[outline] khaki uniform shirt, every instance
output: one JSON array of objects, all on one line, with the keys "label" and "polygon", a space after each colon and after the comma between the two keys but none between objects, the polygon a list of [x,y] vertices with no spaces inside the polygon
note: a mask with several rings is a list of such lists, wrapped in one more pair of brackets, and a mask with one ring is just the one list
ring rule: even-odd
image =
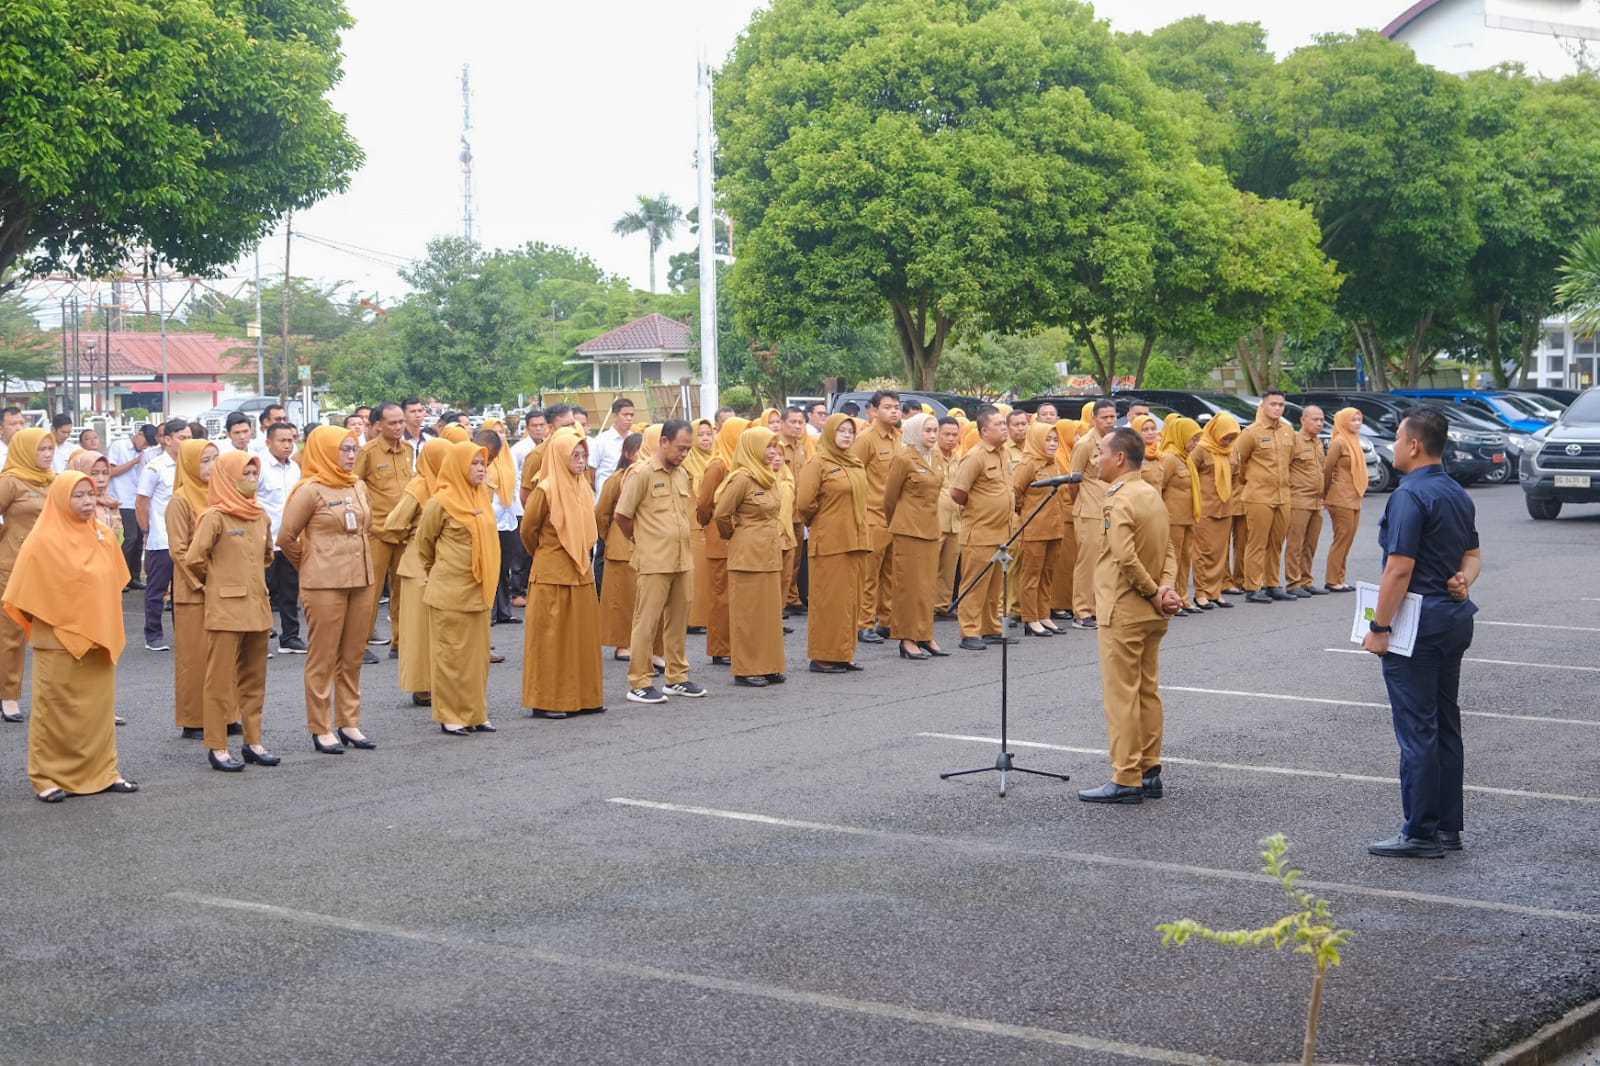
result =
[{"label": "khaki uniform shirt", "polygon": [[751,572],[775,572],[783,569],[782,531],[780,522],[781,492],[778,484],[769,489],[761,487],[747,474],[736,472],[731,475],[715,504],[713,519],[728,545],[727,567],[730,571]]},{"label": "khaki uniform shirt", "polygon": [[186,561],[187,550],[193,534],[196,519],[186,498],[175,494],[168,503],[164,517],[168,538],[170,557],[173,566],[172,599],[175,604],[199,604],[206,601],[202,589],[203,579],[192,571]]},{"label": "khaki uniform shirt", "polygon": [[5,519],[0,528],[0,571],[9,574],[13,568],[22,543],[35,524],[45,504],[48,490],[48,486],[35,486],[18,478],[7,476],[0,479],[0,515]]},{"label": "khaki uniform shirt", "polygon": [[1343,439],[1336,436],[1328,447],[1324,464],[1324,498],[1328,506],[1342,507],[1349,509],[1361,509],[1362,497],[1355,488],[1351,474],[1351,463],[1357,463],[1365,476],[1366,468],[1365,457],[1359,454],[1352,456]]},{"label": "khaki uniform shirt", "polygon": [[595,505],[595,516],[598,536],[605,544],[604,558],[606,562],[629,563],[633,555],[633,542],[620,534],[614,537],[610,536],[616,504],[620,497],[620,493],[629,472],[627,467],[612,473],[604,482]]},{"label": "khaki uniform shirt", "polygon": [[1029,488],[1032,482],[1055,476],[1057,468],[1053,460],[1043,463],[1025,456],[1011,472],[1011,483],[1016,502],[1016,513],[1019,521],[1025,521],[1038,509],[1038,513],[1022,532],[1022,540],[1026,542],[1046,542],[1061,539],[1065,534],[1061,508],[1054,503],[1039,509],[1041,504],[1049,497],[1051,490],[1047,488]]},{"label": "khaki uniform shirt", "polygon": [[857,523],[853,486],[843,467],[828,461],[819,453],[802,468],[796,484],[796,515],[807,524],[809,531],[809,554],[813,557],[871,550],[870,532],[865,522]]},{"label": "khaki uniform shirt", "polygon": [[354,470],[356,477],[366,485],[375,536],[390,543],[401,543],[401,539],[384,528],[384,522],[415,474],[415,451],[410,444],[400,440],[392,449],[381,436],[364,446],[357,460]]},{"label": "khaki uniform shirt", "polygon": [[939,464],[937,449],[933,460],[926,458],[916,449],[905,446],[892,460],[888,469],[885,490],[885,513],[891,533],[921,540],[938,540],[940,536],[940,502],[946,498],[944,473]]},{"label": "khaki uniform shirt", "polygon": [[370,585],[374,582],[373,561],[366,541],[373,520],[365,485],[359,482],[346,488],[335,488],[308,480],[296,488],[286,505],[277,544],[298,571],[301,588],[350,588]]},{"label": "khaki uniform shirt", "polygon": [[626,479],[613,514],[631,517],[634,524],[633,566],[639,574],[687,572],[693,569],[690,515],[691,503],[688,473],[681,466],[668,470],[657,454]]},{"label": "khaki uniform shirt", "polygon": [[430,499],[422,508],[414,539],[418,562],[428,576],[422,601],[431,608],[459,612],[481,612],[488,610],[481,584],[472,574],[473,542],[471,532],[448,514],[440,500]]},{"label": "khaki uniform shirt", "polygon": [[1290,472],[1290,504],[1292,508],[1307,510],[1318,509],[1323,498],[1324,470],[1324,450],[1320,437],[1300,431],[1294,435]]},{"label": "khaki uniform shirt", "polygon": [[531,492],[525,504],[525,513],[518,534],[533,560],[529,579],[536,584],[567,586],[594,585],[593,565],[586,571],[580,571],[576,562],[560,543],[558,529],[547,520],[549,516],[548,498],[543,487],[536,487]]},{"label": "khaki uniform shirt", "polygon": [[857,436],[850,449],[851,453],[861,458],[865,467],[868,489],[867,510],[868,524],[875,528],[887,528],[888,523],[884,507],[884,495],[889,465],[902,447],[899,430],[885,430],[880,423],[873,422]]},{"label": "khaki uniform shirt", "polygon": [[1240,471],[1236,483],[1243,483],[1242,502],[1246,504],[1264,504],[1274,506],[1288,506],[1290,502],[1290,466],[1294,450],[1294,430],[1281,418],[1276,424],[1254,423],[1243,428],[1234,446],[1240,460]]},{"label": "khaki uniform shirt", "polygon": [[961,510],[950,496],[950,491],[959,462],[958,456],[954,453],[947,455],[937,448],[934,454],[934,462],[938,464],[941,475],[941,487],[939,499],[939,528],[941,535],[959,534],[961,527]]},{"label": "khaki uniform shirt", "polygon": [[415,533],[423,507],[411,493],[403,493],[384,521],[383,527],[385,531],[397,536],[396,543],[402,542],[407,544],[396,572],[402,577],[425,582],[427,578],[427,572],[418,559],[416,550]]},{"label": "khaki uniform shirt", "polygon": [[1106,486],[1095,474],[1095,461],[1101,436],[1098,429],[1091,429],[1078,440],[1071,455],[1070,473],[1080,473],[1084,475],[1083,481],[1077,485],[1077,493],[1072,512],[1075,519],[1100,519],[1102,514],[1101,507]]},{"label": "khaki uniform shirt", "polygon": [[[190,537],[184,555],[185,566],[203,586],[205,629],[238,632],[264,632],[273,628],[272,610],[265,578],[266,569],[272,565],[274,554],[270,520],[265,514],[248,520],[212,508],[203,514]],[[175,508],[168,506],[169,520]]]},{"label": "khaki uniform shirt", "polygon": [[951,487],[962,491],[968,495],[963,514],[962,545],[992,546],[1003,544],[1011,535],[1014,510],[1014,497],[1002,446],[991,446],[981,441],[961,462]]},{"label": "khaki uniform shirt", "polygon": [[1166,509],[1160,494],[1134,471],[1121,476],[1108,487],[1102,506],[1104,536],[1095,567],[1096,618],[1101,626],[1139,624],[1167,618],[1150,599],[1161,587],[1175,583],[1177,565],[1171,542]]},{"label": "khaki uniform shirt", "polygon": [[1169,473],[1164,483],[1163,498],[1168,510],[1169,526],[1192,526],[1195,522],[1190,473],[1188,463],[1178,456],[1170,453],[1164,453],[1161,462],[1169,467]]},{"label": "khaki uniform shirt", "polygon": [[1238,481],[1238,461],[1236,453],[1230,452],[1228,458],[1233,479],[1230,497],[1226,500],[1221,499],[1217,492],[1215,481],[1215,467],[1216,457],[1202,447],[1197,447],[1192,454],[1199,481],[1202,517],[1218,519],[1233,517],[1235,503],[1240,493]]}]

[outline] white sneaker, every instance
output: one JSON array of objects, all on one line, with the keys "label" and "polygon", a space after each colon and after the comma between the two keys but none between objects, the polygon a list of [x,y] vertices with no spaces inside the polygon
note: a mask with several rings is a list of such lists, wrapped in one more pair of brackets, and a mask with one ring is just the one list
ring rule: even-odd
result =
[{"label": "white sneaker", "polygon": [[627,693],[626,699],[633,702],[649,704],[667,703],[667,696],[653,686],[633,689]]},{"label": "white sneaker", "polygon": [[702,687],[690,681],[677,684],[669,684],[663,689],[667,696],[673,696],[689,698],[701,698],[707,696],[707,691]]}]

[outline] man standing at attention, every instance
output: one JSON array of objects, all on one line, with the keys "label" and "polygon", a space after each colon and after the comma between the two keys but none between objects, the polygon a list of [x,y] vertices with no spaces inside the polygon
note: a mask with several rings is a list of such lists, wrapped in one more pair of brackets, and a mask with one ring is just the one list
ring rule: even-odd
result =
[{"label": "man standing at attention", "polygon": [[892,553],[893,539],[884,510],[884,495],[889,464],[901,448],[900,424],[901,406],[898,394],[889,390],[878,390],[869,398],[867,413],[871,423],[857,437],[849,450],[863,461],[867,483],[867,521],[872,547],[864,582],[858,625],[860,642],[873,644],[882,643],[889,634],[892,597]]},{"label": "man standing at attention", "polygon": [[1243,429],[1237,441],[1246,525],[1245,575],[1248,603],[1266,603],[1296,599],[1284,591],[1281,581],[1283,549],[1290,519],[1290,469],[1294,448],[1294,430],[1281,418],[1285,407],[1285,393],[1269,389],[1260,405],[1256,421]]},{"label": "man standing at attention", "polygon": [[[385,401],[375,409],[374,417],[379,428],[379,436],[362,448],[354,470],[356,478],[365,483],[372,516],[368,542],[375,583],[381,588],[385,574],[392,589],[400,588],[398,569],[405,545],[403,534],[387,532],[383,527],[390,512],[415,473],[415,450],[404,438],[405,418],[401,404]],[[400,607],[397,595],[390,602],[392,638],[379,638],[376,633],[379,595],[371,596],[371,619],[369,625],[369,644],[391,644],[391,657],[397,657]],[[378,658],[368,651],[363,661],[376,662]]]},{"label": "man standing at attention", "polygon": [[[404,438],[412,447],[414,451],[419,451],[424,441],[422,434],[422,425],[425,414],[425,406],[419,397],[405,397],[400,404],[403,414]],[[368,418],[372,417],[369,411]]]},{"label": "man standing at attention", "polygon": [[67,470],[71,457],[81,448],[76,444],[71,442],[73,419],[71,415],[63,413],[52,417],[52,434],[56,447],[53,468],[54,473],[59,474]]},{"label": "man standing at attention", "polygon": [[173,577],[166,523],[166,510],[172,495],[177,468],[177,456],[181,443],[191,437],[189,423],[182,419],[174,419],[164,424],[165,434],[159,439],[164,453],[147,462],[140,476],[135,507],[137,525],[145,535],[145,568],[147,579],[144,600],[146,651],[171,651],[170,646],[165,642],[162,619],[165,599]]},{"label": "man standing at attention", "polygon": [[[611,425],[592,439],[589,451],[589,464],[594,470],[594,486],[597,496],[606,481],[616,470],[623,443],[632,430],[635,419],[635,405],[631,399],[622,397],[613,401],[611,408]],[[597,557],[603,549],[603,545],[597,549]]]},{"label": "man standing at attention", "polygon": [[265,433],[268,455],[262,460],[256,498],[269,520],[273,547],[273,563],[266,571],[266,581],[271,607],[279,616],[278,651],[288,654],[306,654],[308,649],[300,634],[298,571],[276,543],[288,497],[301,478],[301,469],[292,457],[296,447],[297,432],[291,424],[281,422],[267,425]]},{"label": "man standing at attention", "polygon": [[985,404],[975,414],[980,442],[962,459],[950,487],[951,500],[962,509],[961,562],[962,579],[968,587],[958,609],[962,637],[960,648],[983,652],[989,645],[1018,643],[1017,638],[1003,636],[998,613],[1003,586],[1002,569],[998,563],[991,565],[978,585],[969,587],[992,559],[997,549],[1009,539],[1015,501],[1003,449],[1008,430],[999,409]]},{"label": "man standing at attention", "polygon": [[1159,649],[1170,619],[1182,608],[1182,598],[1174,586],[1177,566],[1171,543],[1167,509],[1160,492],[1140,477],[1146,446],[1141,436],[1125,427],[1113,431],[1098,444],[1097,476],[1106,486],[1102,506],[1102,535],[1096,560],[1094,588],[1103,694],[1113,778],[1105,785],[1078,792],[1082,802],[1137,804],[1163,795],[1160,765],[1164,715],[1159,689]]},{"label": "man standing at attention", "polygon": [[1313,585],[1312,566],[1322,526],[1324,467],[1325,452],[1320,436],[1325,420],[1321,407],[1311,405],[1303,408],[1300,432],[1295,435],[1290,471],[1290,513],[1285,567],[1288,593],[1298,599],[1328,594],[1327,590]]},{"label": "man standing at attention", "polygon": [[144,590],[145,584],[140,578],[142,563],[143,533],[138,523],[135,507],[139,478],[147,457],[145,452],[156,444],[155,428],[144,423],[129,437],[112,439],[107,457],[111,478],[108,488],[111,496],[118,500],[123,522],[123,553],[130,575],[129,590]]},{"label": "man standing at attention", "polygon": [[[1463,778],[1464,757],[1458,698],[1461,661],[1472,641],[1476,606],[1468,597],[1482,566],[1473,500],[1442,468],[1442,454],[1448,443],[1449,424],[1441,410],[1425,406],[1407,410],[1396,433],[1394,464],[1406,475],[1388,501],[1378,534],[1385,561],[1377,601],[1362,647],[1380,657],[1399,747],[1403,822],[1398,836],[1369,845],[1368,851],[1377,856],[1439,858],[1445,850],[1461,850],[1464,813]],[[1406,594],[1421,596],[1420,621],[1411,657],[1389,653],[1390,634]]]},{"label": "man standing at attention", "polygon": [[1106,397],[1095,402],[1091,414],[1092,428],[1077,441],[1071,458],[1070,473],[1083,475],[1082,483],[1066,486],[1073,503],[1073,517],[1077,551],[1073,580],[1073,629],[1096,629],[1094,577],[1103,536],[1103,500],[1106,485],[1096,477],[1099,441],[1116,427],[1116,402]]}]

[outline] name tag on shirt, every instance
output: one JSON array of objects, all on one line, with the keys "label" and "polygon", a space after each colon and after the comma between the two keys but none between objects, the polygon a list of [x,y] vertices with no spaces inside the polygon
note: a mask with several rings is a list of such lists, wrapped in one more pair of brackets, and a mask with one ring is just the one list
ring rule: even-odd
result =
[{"label": "name tag on shirt", "polygon": [[242,537],[246,535],[246,531],[242,530],[231,530],[226,534],[231,537]]}]

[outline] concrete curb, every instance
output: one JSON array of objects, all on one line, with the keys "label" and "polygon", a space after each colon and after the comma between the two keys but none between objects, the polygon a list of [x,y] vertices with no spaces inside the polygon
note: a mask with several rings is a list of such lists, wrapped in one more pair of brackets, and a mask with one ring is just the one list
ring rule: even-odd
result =
[{"label": "concrete curb", "polygon": [[1600,1000],[1594,1000],[1573,1009],[1559,1019],[1545,1026],[1523,1041],[1484,1060],[1483,1066],[1552,1066],[1562,1056],[1577,1049],[1600,1032]]}]

